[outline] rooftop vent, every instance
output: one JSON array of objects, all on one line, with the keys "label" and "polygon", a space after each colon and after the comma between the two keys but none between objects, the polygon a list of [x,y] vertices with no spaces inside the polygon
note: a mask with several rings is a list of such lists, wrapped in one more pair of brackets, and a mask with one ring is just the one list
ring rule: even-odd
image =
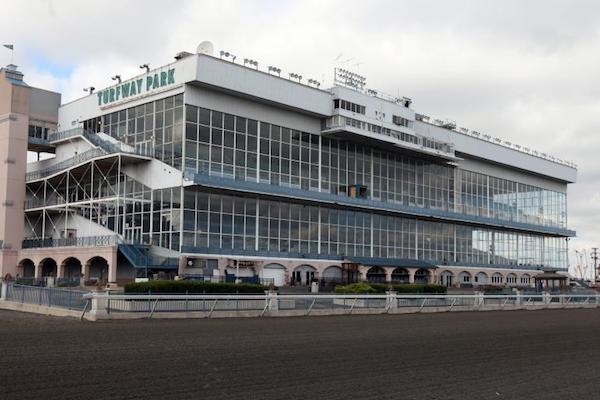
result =
[{"label": "rooftop vent", "polygon": [[174,56],[175,60],[180,60],[187,57],[192,55],[191,53],[184,51],[178,53]]}]

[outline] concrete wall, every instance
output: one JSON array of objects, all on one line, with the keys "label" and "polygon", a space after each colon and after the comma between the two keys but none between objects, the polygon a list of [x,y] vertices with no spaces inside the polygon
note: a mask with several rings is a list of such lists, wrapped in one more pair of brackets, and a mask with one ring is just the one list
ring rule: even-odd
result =
[{"label": "concrete wall", "polygon": [[567,183],[546,177],[504,167],[499,165],[474,158],[468,158],[463,155],[463,159],[458,162],[458,167],[462,169],[474,172],[486,174],[495,177],[531,185],[545,189],[566,193],[567,191]]},{"label": "concrete wall", "polygon": [[115,235],[115,232],[87,219],[80,215],[72,212],[67,217],[63,214],[54,219],[51,224],[47,218],[46,227],[47,232],[45,237],[55,239],[64,238],[61,235],[65,229],[72,229],[76,230],[76,237],[110,236]]},{"label": "concrete wall", "polygon": [[157,159],[146,162],[122,165],[123,173],[144,185],[154,190],[180,186],[183,184],[182,172]]},{"label": "concrete wall", "polygon": [[565,182],[575,182],[577,173],[576,169],[531,155],[497,144],[423,122],[415,121],[415,130],[419,134],[452,143],[454,143],[456,151],[465,154],[515,169],[532,172],[536,174]]},{"label": "concrete wall", "polygon": [[3,69],[0,73],[0,238],[3,242],[4,247],[9,247],[15,250],[0,250],[0,277],[10,274],[15,275],[16,250],[20,249],[23,236],[23,232],[25,189],[25,175],[28,139],[30,88],[24,85],[14,84],[6,79],[6,73]]},{"label": "concrete wall", "polygon": [[61,100],[61,94],[37,88],[31,88],[31,93],[29,109],[29,114],[32,119],[39,120],[56,124],[58,121],[58,116],[57,111],[60,106]]}]

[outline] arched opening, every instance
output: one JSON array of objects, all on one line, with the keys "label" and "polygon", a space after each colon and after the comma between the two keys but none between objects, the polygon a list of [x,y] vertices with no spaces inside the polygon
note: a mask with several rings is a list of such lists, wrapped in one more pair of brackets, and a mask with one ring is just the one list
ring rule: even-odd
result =
[{"label": "arched opening", "polygon": [[487,285],[488,283],[488,276],[487,274],[483,272],[480,272],[475,275],[475,284],[480,285]]},{"label": "arched opening", "polygon": [[430,271],[426,269],[422,268],[416,271],[414,277],[414,282],[416,283],[425,284],[429,283],[430,273]]},{"label": "arched opening", "polygon": [[495,285],[503,284],[503,275],[497,272],[492,275],[492,284],[497,284]]},{"label": "arched opening", "polygon": [[530,286],[531,284],[531,276],[528,274],[523,274],[521,277],[520,282],[522,286]]},{"label": "arched opening", "polygon": [[102,257],[96,256],[87,261],[87,265],[89,270],[89,280],[104,283],[108,282],[108,261]]},{"label": "arched opening", "polygon": [[367,272],[367,280],[368,282],[377,283],[385,283],[386,281],[386,275],[385,270],[381,267],[371,267]]},{"label": "arched opening", "polygon": [[260,273],[261,281],[263,285],[273,285],[277,287],[284,286],[285,284],[285,267],[279,264],[268,264],[263,267]]},{"label": "arched opening", "polygon": [[471,286],[472,284],[472,277],[470,273],[466,271],[463,271],[458,275],[459,283],[461,286]]},{"label": "arched opening", "polygon": [[308,285],[316,278],[317,270],[313,267],[309,265],[301,265],[294,269],[292,276],[291,285],[297,285],[304,286]]},{"label": "arched opening", "polygon": [[392,273],[391,278],[393,283],[409,283],[410,279],[409,278],[409,272],[407,269],[403,268],[397,268],[392,271]]},{"label": "arched opening", "polygon": [[321,280],[326,283],[341,283],[342,281],[342,269],[338,266],[330,266],[325,269],[322,274]]},{"label": "arched opening", "polygon": [[454,276],[454,274],[450,271],[445,270],[440,276],[440,284],[445,286],[450,288],[453,284]]},{"label": "arched opening", "polygon": [[509,273],[506,278],[506,283],[510,286],[516,286],[517,284],[517,275],[513,273]]},{"label": "arched opening", "polygon": [[78,259],[74,257],[69,257],[63,261],[62,265],[63,269],[64,278],[72,280],[78,279],[81,277],[82,265]]},{"label": "arched opening", "polygon": [[20,275],[20,277],[27,278],[33,278],[35,275],[35,263],[30,259],[24,259],[19,262],[18,266],[18,270]]},{"label": "arched opening", "polygon": [[51,258],[46,258],[40,262],[41,268],[41,276],[44,277],[56,277],[57,275],[57,264],[55,260]]}]

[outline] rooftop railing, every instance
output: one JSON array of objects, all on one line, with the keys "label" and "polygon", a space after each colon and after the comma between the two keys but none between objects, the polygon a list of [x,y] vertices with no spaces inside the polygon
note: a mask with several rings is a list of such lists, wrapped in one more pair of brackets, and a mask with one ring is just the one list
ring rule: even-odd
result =
[{"label": "rooftop railing", "polygon": [[442,128],[451,130],[457,133],[475,138],[517,151],[523,153],[572,168],[577,169],[577,164],[573,162],[561,159],[545,153],[536,151],[524,146],[519,145],[505,140],[465,128],[461,127],[457,127],[456,123],[453,121],[436,119],[432,119],[428,116],[420,114],[416,114],[416,120],[437,126]]}]

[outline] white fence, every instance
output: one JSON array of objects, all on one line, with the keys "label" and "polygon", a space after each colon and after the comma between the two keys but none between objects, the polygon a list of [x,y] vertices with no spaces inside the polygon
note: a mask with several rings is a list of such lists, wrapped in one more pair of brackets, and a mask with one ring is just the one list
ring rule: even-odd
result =
[{"label": "white fence", "polygon": [[357,295],[323,294],[290,294],[280,295],[275,292],[268,292],[264,294],[250,294],[246,295],[232,294],[125,294],[93,293],[83,296],[90,300],[89,319],[113,318],[192,317],[271,316],[364,314],[466,311],[480,311],[530,309],[600,307],[600,295],[595,293],[589,294],[552,294],[548,293],[501,295],[485,295],[481,293],[470,295],[433,294],[429,295],[413,295],[390,292],[383,294]]}]

